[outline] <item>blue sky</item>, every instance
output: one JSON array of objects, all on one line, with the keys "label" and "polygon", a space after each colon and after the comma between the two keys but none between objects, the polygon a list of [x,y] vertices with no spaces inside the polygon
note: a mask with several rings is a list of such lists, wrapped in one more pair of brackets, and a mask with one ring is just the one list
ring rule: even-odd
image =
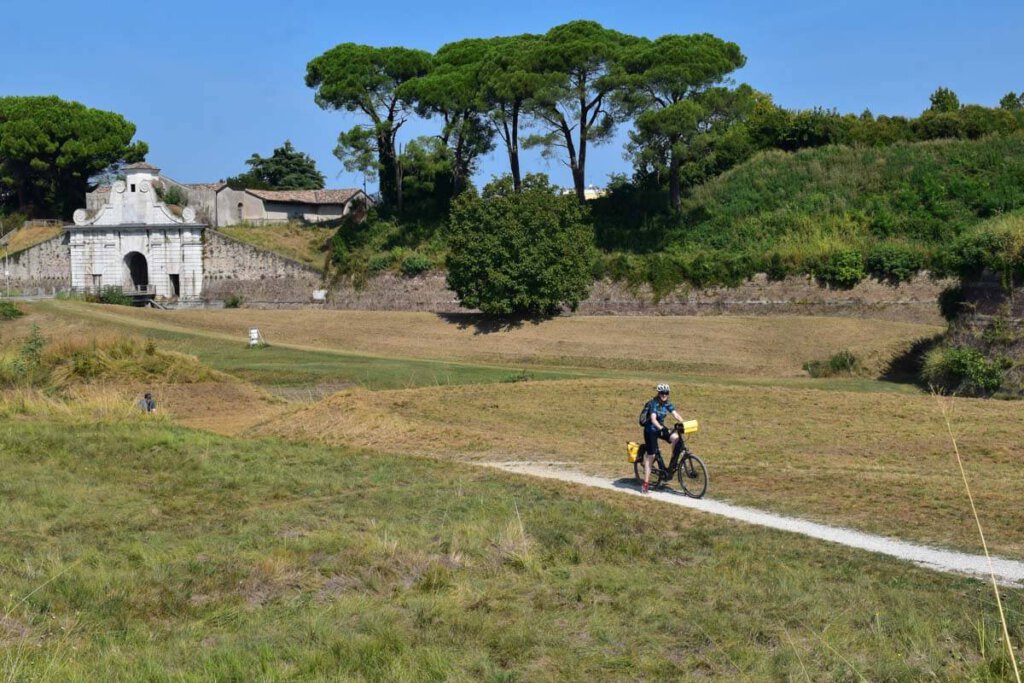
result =
[{"label": "blue sky", "polygon": [[[236,3],[190,1],[114,3],[4,1],[3,14],[7,28],[0,46],[0,95],[52,94],[127,116],[150,147],[149,161],[182,183],[213,181],[245,170],[244,162],[253,152],[266,156],[286,139],[315,158],[330,187],[362,186],[362,176],[347,173],[332,153],[338,132],[361,121],[353,115],[319,110],[303,82],[306,62],[340,42],[407,46],[433,51],[446,42],[468,37],[540,32],[571,19],[591,19],[620,31],[652,37],[668,33],[710,32],[739,44],[749,61],[735,79],[772,94],[778,104],[789,108],[834,107],[841,111],[915,115],[928,106],[928,95],[940,84],[955,90],[962,102],[994,105],[1006,91],[1024,91],[1024,2],[909,1],[759,2],[744,0],[653,2],[593,1],[586,3],[433,2],[341,3],[328,0]],[[587,181],[602,186],[610,173],[630,171],[623,157],[620,140],[590,151]],[[560,185],[572,184],[563,164],[528,156],[525,170],[548,172]],[[478,181],[506,171],[506,158],[498,152],[482,162]],[[428,121],[406,126],[404,138],[435,132],[439,125]]]}]

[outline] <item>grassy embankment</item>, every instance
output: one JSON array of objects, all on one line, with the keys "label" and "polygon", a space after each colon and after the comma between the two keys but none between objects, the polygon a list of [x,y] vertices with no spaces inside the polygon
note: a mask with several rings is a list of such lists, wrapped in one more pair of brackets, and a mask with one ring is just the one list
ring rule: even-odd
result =
[{"label": "grassy embankment", "polygon": [[[870,275],[888,281],[906,280],[921,269],[933,270],[942,261],[945,248],[971,227],[994,216],[1024,208],[1024,135],[1018,133],[973,140],[943,140],[876,147],[830,146],[793,152],[767,151],[690,191],[677,215],[659,208],[664,203],[643,192],[624,190],[588,203],[600,254],[593,266],[594,277],[610,277],[636,284],[649,283],[658,296],[683,283],[701,286],[737,283],[759,272],[775,277],[809,273],[830,284],[845,288]],[[416,259],[426,267],[443,265],[445,252],[443,221],[398,223],[378,219],[345,233],[341,269],[361,277],[389,268],[411,273]]]},{"label": "grassy embankment", "polygon": [[598,219],[598,240],[608,252],[629,252],[632,244],[646,244],[649,255],[607,254],[598,273],[653,284],[656,291],[666,291],[680,281],[702,284],[733,283],[759,271],[777,276],[809,272],[837,285],[849,285],[871,273],[883,278],[904,279],[919,269],[934,267],[944,248],[966,230],[988,218],[1024,207],[1024,136],[1017,134],[975,140],[908,143],[876,148],[827,147],[791,153],[766,152],[691,191],[678,217],[653,214],[642,205],[617,206],[614,196],[592,207],[596,216],[608,213],[612,218]]},{"label": "grassy embankment", "polygon": [[7,253],[12,255],[53,238],[60,234],[64,228],[60,226],[32,226],[19,228],[13,231],[7,239],[6,248]]},{"label": "grassy embankment", "polygon": [[327,255],[327,244],[336,231],[337,227],[325,227],[300,223],[288,223],[262,226],[249,226],[243,225],[218,228],[218,231],[230,237],[257,247],[283,255],[320,271],[324,271]]}]

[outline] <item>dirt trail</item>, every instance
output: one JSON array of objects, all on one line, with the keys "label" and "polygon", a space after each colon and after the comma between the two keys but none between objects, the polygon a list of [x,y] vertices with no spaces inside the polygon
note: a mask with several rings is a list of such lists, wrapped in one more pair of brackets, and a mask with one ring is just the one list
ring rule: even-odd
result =
[{"label": "dirt trail", "polygon": [[[673,490],[651,491],[648,497],[657,501],[681,506],[765,527],[796,533],[813,538],[902,559],[931,570],[964,575],[987,580],[994,578],[1001,585],[1017,588],[1024,587],[1024,562],[993,556],[990,560],[984,556],[939,549],[848,529],[817,523],[708,499],[695,500]],[[641,495],[632,477],[614,480],[583,474],[566,469],[567,463],[504,462],[480,464],[513,473],[560,480],[637,496]]]}]

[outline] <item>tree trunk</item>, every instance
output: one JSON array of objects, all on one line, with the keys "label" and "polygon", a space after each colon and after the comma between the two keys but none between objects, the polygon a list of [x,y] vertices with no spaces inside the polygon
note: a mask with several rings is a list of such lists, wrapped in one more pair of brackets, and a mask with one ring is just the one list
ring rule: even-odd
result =
[{"label": "tree trunk", "polygon": [[379,180],[380,184],[381,203],[388,206],[397,206],[399,199],[398,172],[396,155],[392,141],[386,136],[378,136],[378,159],[380,166]]},{"label": "tree trunk", "polygon": [[586,106],[585,98],[580,97],[579,145],[579,152],[578,161],[573,164],[573,176],[577,197],[580,204],[584,205],[586,200],[585,193],[585,169],[587,146],[588,123],[587,119],[589,111]]},{"label": "tree trunk", "polygon": [[675,211],[679,211],[681,204],[680,163],[676,154],[672,150],[670,162],[670,200],[671,208]]},{"label": "tree trunk", "polygon": [[520,192],[522,188],[518,143],[518,135],[520,104],[516,102],[513,106],[511,141],[509,152],[511,170],[515,192]]},{"label": "tree trunk", "polygon": [[[585,201],[584,189],[585,189],[584,169],[577,159],[576,150],[572,135],[572,131],[563,117],[560,122],[560,127],[566,142],[566,146],[569,157],[569,164],[573,179],[575,192],[579,203],[583,205]],[[585,144],[585,138],[581,131],[581,144]]]},{"label": "tree trunk", "polygon": [[460,129],[457,136],[457,141],[455,149],[453,153],[452,174],[452,195],[456,196],[462,192],[466,184],[466,163],[463,157],[465,150],[465,140],[466,130],[469,124],[467,115],[464,113],[461,118],[461,122]]}]

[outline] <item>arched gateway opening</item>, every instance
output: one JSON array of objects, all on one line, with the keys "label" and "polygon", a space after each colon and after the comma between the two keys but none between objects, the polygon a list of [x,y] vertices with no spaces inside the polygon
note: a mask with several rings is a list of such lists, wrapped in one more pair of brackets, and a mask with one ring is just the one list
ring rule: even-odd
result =
[{"label": "arched gateway opening", "polygon": [[125,270],[128,277],[124,279],[125,286],[123,289],[141,293],[148,292],[149,285],[148,270],[148,265],[145,256],[138,252],[133,251],[125,255],[124,260]]}]

